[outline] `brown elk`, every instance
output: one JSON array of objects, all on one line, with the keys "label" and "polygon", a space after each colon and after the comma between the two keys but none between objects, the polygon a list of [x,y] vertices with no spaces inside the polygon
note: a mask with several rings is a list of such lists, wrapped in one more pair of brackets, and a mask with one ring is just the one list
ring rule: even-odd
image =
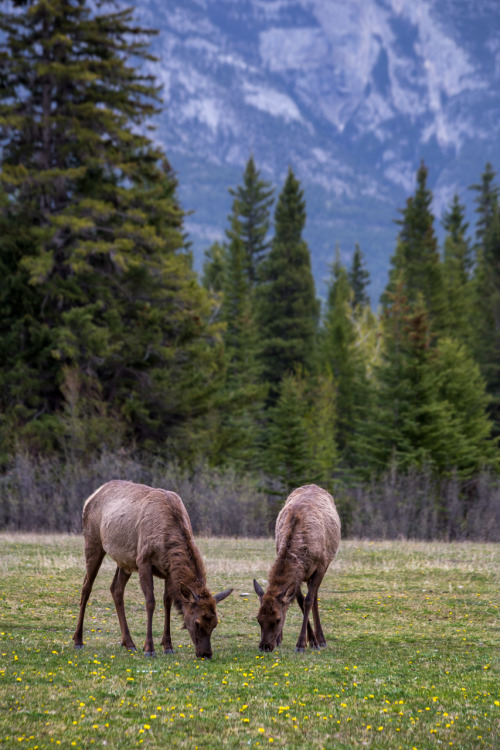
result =
[{"label": "brown elk", "polygon": [[[292,491],[278,516],[276,524],[276,543],[277,557],[269,573],[268,587],[266,593],[254,578],[253,584],[261,603],[257,617],[261,630],[260,650],[272,652],[276,646],[281,645],[284,624],[287,611],[295,597],[303,613],[302,626],[295,651],[304,652],[306,645],[306,633],[311,648],[321,648],[327,646],[320,621],[318,603],[318,590],[329,565],[336,555],[340,542],[340,521],[332,495],[315,485],[308,485]],[[305,598],[301,590],[302,581],[307,583],[308,591]],[[309,617],[312,607],[314,631],[310,624]]]},{"label": "brown elk", "polygon": [[206,586],[205,568],[199,551],[195,544],[190,520],[181,498],[173,492],[125,481],[109,481],[88,498],[83,509],[83,524],[86,570],[81,596],[79,620],[73,637],[75,648],[83,648],[83,623],[86,606],[97,574],[106,553],[118,564],[111,587],[122,635],[122,646],[136,650],[125,616],[124,601],[124,589],[133,571],[138,571],[140,583],[145,597],[147,614],[147,631],[144,650],[146,656],[155,656],[152,632],[152,622],[155,605],[153,575],[165,580],[164,597],[165,622],[162,643],[165,654],[173,654],[170,630],[170,612],[172,603],[184,617],[184,626],[188,631],[194,645],[197,657],[212,658],[211,634],[217,624],[216,604],[233,592],[232,588],[212,597]]}]

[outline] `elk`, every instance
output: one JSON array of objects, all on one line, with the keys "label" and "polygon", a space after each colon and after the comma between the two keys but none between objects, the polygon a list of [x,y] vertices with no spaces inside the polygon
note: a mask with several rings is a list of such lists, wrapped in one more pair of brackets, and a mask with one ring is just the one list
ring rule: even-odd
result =
[{"label": "elk", "polygon": [[[266,593],[254,578],[253,585],[261,603],[257,617],[261,629],[260,651],[272,652],[282,641],[284,624],[287,611],[295,597],[303,613],[302,627],[296,645],[296,651],[303,652],[306,646],[306,633],[310,647],[316,649],[326,647],[326,640],[321,626],[318,605],[318,591],[329,565],[335,557],[340,543],[341,524],[332,496],[326,491],[315,485],[308,485],[296,489],[290,494],[276,521],[276,543],[277,557],[269,573]],[[301,590],[301,582],[306,582],[308,590],[305,598]],[[309,621],[309,615],[312,608],[314,630]]]},{"label": "elk", "polygon": [[126,481],[116,480],[104,484],[86,500],[83,510],[83,525],[86,571],[82,589],[78,623],[73,637],[75,648],[83,648],[83,623],[86,606],[97,574],[107,552],[117,565],[111,588],[120,626],[123,647],[136,651],[126,619],[124,605],[124,589],[133,571],[138,571],[140,584],[145,597],[147,616],[147,629],[144,651],[146,656],[155,656],[152,629],[152,622],[155,605],[153,575],[165,580],[163,600],[165,615],[162,643],[165,654],[174,654],[170,631],[170,612],[172,603],[182,616],[194,646],[197,658],[212,658],[211,634],[217,624],[216,604],[232,594],[233,588],[212,596],[207,588],[204,564],[199,551],[195,544],[190,520],[182,500],[176,493]]}]

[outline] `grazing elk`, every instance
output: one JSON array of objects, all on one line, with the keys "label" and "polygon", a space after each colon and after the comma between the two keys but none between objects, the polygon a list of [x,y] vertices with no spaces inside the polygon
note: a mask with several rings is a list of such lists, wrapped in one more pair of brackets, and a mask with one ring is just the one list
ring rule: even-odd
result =
[{"label": "grazing elk", "polygon": [[106,553],[118,564],[111,587],[122,635],[122,646],[136,650],[128,627],[124,606],[124,589],[133,571],[138,571],[141,586],[145,596],[147,615],[147,631],[144,650],[146,656],[155,656],[152,632],[152,621],[155,604],[153,575],[165,580],[164,599],[165,619],[162,643],[165,654],[173,654],[170,630],[170,612],[172,603],[184,617],[184,624],[194,644],[197,657],[212,658],[211,634],[217,623],[216,604],[231,594],[232,588],[212,597],[207,588],[203,561],[194,541],[190,519],[180,497],[173,492],[120,480],[107,482],[88,498],[83,509],[83,527],[85,547],[86,573],[82,589],[79,619],[73,638],[76,649],[83,647],[83,624],[85,609],[97,574]]},{"label": "grazing elk", "polygon": [[[340,541],[340,521],[332,495],[315,485],[308,485],[294,490],[287,499],[277,518],[276,527],[276,541],[277,557],[269,573],[268,587],[266,593],[254,578],[253,584],[261,603],[257,619],[261,628],[260,651],[270,651],[281,644],[286,613],[295,596],[303,613],[302,626],[295,651],[304,652],[306,645],[306,634],[311,648],[321,648],[327,645],[321,626],[318,605],[318,590],[329,565],[336,555]],[[304,599],[301,589],[301,582],[307,582],[308,592]],[[313,613],[314,631],[309,622],[311,608]]]}]

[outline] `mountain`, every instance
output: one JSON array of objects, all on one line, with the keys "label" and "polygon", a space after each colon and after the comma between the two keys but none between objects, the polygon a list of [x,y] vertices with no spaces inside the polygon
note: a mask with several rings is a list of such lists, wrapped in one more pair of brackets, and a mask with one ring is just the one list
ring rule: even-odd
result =
[{"label": "mountain", "polygon": [[305,234],[311,250],[315,277],[320,294],[338,242],[346,263],[359,241],[372,275],[372,295],[375,302],[386,281],[389,258],[394,251],[397,228],[394,222],[408,195],[413,192],[416,171],[423,158],[429,168],[429,185],[434,190],[436,216],[440,217],[456,190],[468,207],[468,219],[473,225],[473,194],[466,188],[478,180],[487,160],[500,169],[500,2],[494,0],[251,0],[138,0],[137,13],[141,23],[160,30],[152,49],[162,59],[152,67],[163,88],[165,109],[158,119],[156,134],[178,174],[183,207],[193,212],[187,223],[197,267],[201,266],[204,248],[222,237],[231,203],[227,188],[239,184],[245,163],[251,151],[264,177],[281,189],[288,166],[292,165],[305,190],[308,218]]}]

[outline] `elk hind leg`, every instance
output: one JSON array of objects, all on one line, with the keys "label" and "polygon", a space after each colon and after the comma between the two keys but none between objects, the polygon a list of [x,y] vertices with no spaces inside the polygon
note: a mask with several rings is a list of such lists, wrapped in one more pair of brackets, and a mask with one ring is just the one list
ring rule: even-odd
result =
[{"label": "elk hind leg", "polygon": [[117,567],[110,590],[113,598],[120,626],[122,638],[121,645],[130,650],[136,650],[136,647],[131,636],[126,618],[124,604],[124,590],[131,574],[126,572],[119,567]]},{"label": "elk hind leg", "polygon": [[315,634],[317,643],[319,648],[324,648],[327,646],[326,639],[323,632],[320,620],[318,602],[318,596],[316,592],[313,604],[313,615]]},{"label": "elk hind leg", "polygon": [[146,638],[144,646],[144,650],[145,656],[155,657],[156,655],[154,648],[152,629],[153,614],[155,607],[155,603],[153,577],[152,568],[150,562],[138,561],[139,579],[145,598],[147,617],[147,627]]},{"label": "elk hind leg", "polygon": [[[302,626],[296,646],[296,651],[301,652],[305,651],[308,620],[313,604],[316,595],[324,575],[324,571],[316,570],[308,581],[308,591],[304,601],[303,620]],[[314,636],[314,641],[316,644],[316,639]]]},{"label": "elk hind leg", "polygon": [[[317,649],[319,647],[315,637],[315,635],[308,618],[307,623],[307,639],[311,648]],[[302,612],[304,615],[304,597],[299,586],[297,593],[297,601]]]},{"label": "elk hind leg", "polygon": [[86,606],[96,577],[106,553],[100,543],[97,545],[85,545],[86,570],[81,595],[79,617],[73,638],[75,648],[83,648],[83,625]]},{"label": "elk hind leg", "polygon": [[171,638],[170,627],[171,600],[167,592],[167,581],[165,581],[165,586],[163,598],[164,606],[164,613],[165,617],[164,626],[164,631],[162,641],[163,649],[165,654],[173,654],[174,652]]}]

